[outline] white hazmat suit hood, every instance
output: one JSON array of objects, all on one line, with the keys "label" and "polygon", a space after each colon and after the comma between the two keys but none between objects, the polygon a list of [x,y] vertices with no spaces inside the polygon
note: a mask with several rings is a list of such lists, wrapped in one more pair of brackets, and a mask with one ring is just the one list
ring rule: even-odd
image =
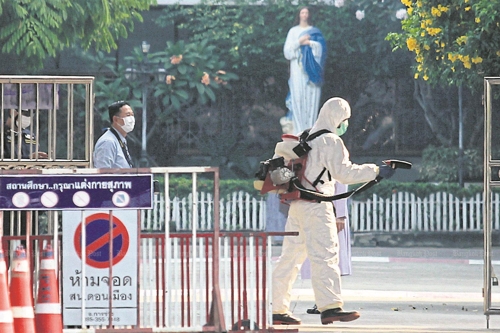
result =
[{"label": "white hazmat suit hood", "polygon": [[335,182],[338,181],[346,185],[351,184],[363,183],[375,179],[378,173],[378,167],[374,164],[368,164],[358,165],[351,162],[348,152],[341,138],[335,133],[338,126],[345,120],[350,118],[351,114],[351,109],[347,101],[339,97],[333,97],[325,102],[321,109],[317,120],[310,131],[311,134],[324,129],[331,131],[332,133],[324,134],[309,142],[312,149],[309,153],[305,174],[306,179],[301,183],[308,188],[313,189],[310,183],[314,182],[323,169],[328,170],[323,175],[319,184],[316,189],[326,194],[331,195],[335,194]]},{"label": "white hazmat suit hood", "polygon": [[320,110],[319,116],[318,117],[310,132],[310,133],[314,133],[320,130],[325,129],[335,133],[336,128],[345,120],[351,118],[351,109],[347,101],[339,97],[334,97],[325,102],[325,103]]}]

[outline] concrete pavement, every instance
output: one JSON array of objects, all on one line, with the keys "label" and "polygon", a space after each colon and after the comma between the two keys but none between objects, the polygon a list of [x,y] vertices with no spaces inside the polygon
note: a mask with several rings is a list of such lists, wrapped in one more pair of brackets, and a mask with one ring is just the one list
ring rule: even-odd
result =
[{"label": "concrete pavement", "polygon": [[[455,249],[451,248],[375,248],[353,247],[353,275],[343,277],[343,294],[346,310],[358,310],[361,314],[361,318],[353,322],[321,325],[319,315],[306,314],[306,310],[314,304],[310,275],[305,264],[298,279],[294,285],[291,309],[294,315],[302,319],[304,325],[287,328],[291,329],[298,328],[300,332],[460,332],[500,332],[500,316],[490,316],[489,322],[483,312],[483,299],[482,295],[483,279],[482,248]],[[493,266],[496,271],[500,271],[500,249],[496,248],[493,251]],[[493,307],[500,305],[500,287],[493,287]],[[280,249],[276,246],[275,252],[277,260]],[[276,326],[277,329],[288,329],[284,326]]]}]

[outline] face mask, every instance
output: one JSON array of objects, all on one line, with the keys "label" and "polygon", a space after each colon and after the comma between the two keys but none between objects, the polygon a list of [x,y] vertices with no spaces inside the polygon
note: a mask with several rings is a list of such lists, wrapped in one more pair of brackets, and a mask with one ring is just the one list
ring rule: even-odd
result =
[{"label": "face mask", "polygon": [[24,129],[30,126],[31,122],[31,117],[27,116],[25,116],[21,115],[21,124],[19,124],[19,116],[16,117],[16,121],[15,123],[18,128],[20,128]]},{"label": "face mask", "polygon": [[342,136],[347,130],[349,124],[347,119],[343,121],[336,130],[336,133],[338,136]]},{"label": "face mask", "polygon": [[124,125],[120,125],[123,130],[127,133],[131,132],[134,128],[135,124],[135,117],[133,116],[129,116],[122,118],[124,122]]}]

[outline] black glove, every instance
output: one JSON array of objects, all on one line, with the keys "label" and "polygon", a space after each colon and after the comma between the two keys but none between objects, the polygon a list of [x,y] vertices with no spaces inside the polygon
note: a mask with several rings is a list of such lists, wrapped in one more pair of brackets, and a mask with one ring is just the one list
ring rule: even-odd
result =
[{"label": "black glove", "polygon": [[379,167],[379,172],[378,176],[382,178],[388,179],[392,177],[394,175],[395,171],[393,168],[385,164],[384,164]]}]

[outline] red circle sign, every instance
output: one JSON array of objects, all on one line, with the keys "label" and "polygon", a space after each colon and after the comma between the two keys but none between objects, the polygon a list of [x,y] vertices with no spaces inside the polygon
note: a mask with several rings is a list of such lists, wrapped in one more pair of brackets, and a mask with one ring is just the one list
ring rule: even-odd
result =
[{"label": "red circle sign", "polygon": [[[111,263],[109,250],[110,248],[110,234],[109,225],[110,215],[105,213],[97,213],[87,217],[85,222],[86,228],[86,264],[92,267],[99,268],[109,268]],[[130,241],[127,229],[123,222],[115,216],[113,216],[113,243],[112,264],[113,266],[120,262],[125,256],[128,250]],[[74,247],[81,260],[82,257],[82,250],[81,241],[82,223],[80,223],[77,228],[74,235]]]}]

